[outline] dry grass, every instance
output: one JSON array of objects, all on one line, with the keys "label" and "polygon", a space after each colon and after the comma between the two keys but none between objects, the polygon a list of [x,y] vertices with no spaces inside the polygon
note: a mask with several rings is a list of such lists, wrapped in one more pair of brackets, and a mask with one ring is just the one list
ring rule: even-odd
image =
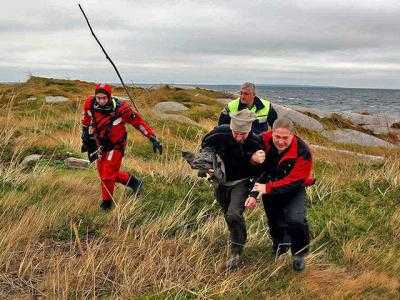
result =
[{"label": "dry grass", "polygon": [[[309,198],[309,222],[313,233],[312,252],[307,259],[307,269],[302,275],[291,272],[289,256],[276,261],[270,253],[270,243],[265,227],[264,215],[261,208],[246,212],[248,235],[244,267],[236,272],[226,273],[220,267],[227,257],[227,230],[207,182],[197,178],[178,156],[181,149],[196,149],[202,134],[213,127],[213,121],[201,119],[199,123],[203,129],[177,128],[175,124],[160,122],[146,108],[144,112],[157,126],[157,131],[164,141],[166,152],[162,157],[153,158],[149,144],[137,134],[132,134],[123,168],[134,170],[144,178],[146,190],[140,199],[127,196],[120,186],[115,193],[116,208],[107,215],[98,210],[98,182],[94,168],[76,171],[65,169],[60,159],[72,153],[79,156],[79,110],[74,111],[55,106],[51,109],[41,106],[28,115],[24,106],[11,106],[10,101],[4,105],[9,108],[1,117],[0,142],[0,298],[42,296],[52,298],[138,297],[179,299],[184,298],[281,298],[285,299],[302,298],[383,298],[392,299],[400,297],[400,264],[398,259],[400,228],[400,211],[398,207],[400,196],[400,162],[397,156],[386,152],[387,160],[383,165],[365,165],[352,158],[345,158],[321,151],[316,152],[315,173],[318,179],[317,184],[307,191]],[[134,92],[150,103],[175,97],[182,97],[182,90],[163,89],[148,91],[138,89]],[[42,161],[28,169],[23,169],[19,163],[23,155],[34,152],[45,154]],[[26,86],[34,96],[36,91],[43,92],[54,83],[36,79]],[[76,89],[64,82],[58,82],[59,89]],[[88,83],[75,83],[86,92]],[[366,149],[365,153],[377,153],[380,149]],[[62,124],[56,112],[63,112]],[[76,94],[77,99],[84,96]]]}]

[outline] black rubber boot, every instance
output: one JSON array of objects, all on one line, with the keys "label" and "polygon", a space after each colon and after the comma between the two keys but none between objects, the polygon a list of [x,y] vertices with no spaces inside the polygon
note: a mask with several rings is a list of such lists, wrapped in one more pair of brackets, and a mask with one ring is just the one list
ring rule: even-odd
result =
[{"label": "black rubber boot", "polygon": [[100,208],[104,211],[109,211],[112,207],[113,205],[112,200],[102,200],[100,204]]},{"label": "black rubber boot", "polygon": [[293,270],[297,272],[301,272],[305,269],[305,265],[304,256],[300,255],[296,255],[294,256],[293,257]]},{"label": "black rubber boot", "polygon": [[143,181],[138,178],[137,178],[134,176],[130,176],[130,177],[126,185],[126,186],[130,188],[130,194],[135,194],[140,195],[143,191]]}]

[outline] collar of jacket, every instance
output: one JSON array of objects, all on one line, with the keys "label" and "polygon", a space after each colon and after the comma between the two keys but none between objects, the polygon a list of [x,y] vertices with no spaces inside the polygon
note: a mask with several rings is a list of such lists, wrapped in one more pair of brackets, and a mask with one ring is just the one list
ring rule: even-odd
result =
[{"label": "collar of jacket", "polygon": [[93,110],[99,112],[107,114],[111,114],[111,113],[115,112],[117,106],[116,99],[113,97],[112,96],[105,106],[100,106],[97,102],[95,98],[95,96],[93,96],[92,100],[92,104]]},{"label": "collar of jacket", "polygon": [[[298,139],[296,135],[294,135],[294,136],[291,143],[289,147],[284,153],[279,162],[280,165],[283,161],[285,161],[291,159],[296,159],[298,156],[298,145],[297,141]],[[263,142],[267,149],[265,150],[268,152],[274,145],[273,146],[272,135],[272,130],[269,131],[262,134],[262,136]],[[268,157],[268,153],[267,153],[267,157]]]},{"label": "collar of jacket", "polygon": [[[256,107],[256,111],[260,110],[260,109],[264,108],[264,105],[260,99],[256,95],[254,98],[253,106],[249,108],[249,109],[253,107],[254,106]],[[243,104],[240,100],[240,102],[238,110],[243,110],[241,109],[247,108],[247,106],[244,102]]]}]

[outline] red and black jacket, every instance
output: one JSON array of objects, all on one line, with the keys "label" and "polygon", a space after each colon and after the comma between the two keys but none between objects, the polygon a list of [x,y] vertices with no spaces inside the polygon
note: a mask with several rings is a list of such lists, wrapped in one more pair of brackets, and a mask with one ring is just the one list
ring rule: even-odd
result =
[{"label": "red and black jacket", "polygon": [[303,140],[296,136],[294,136],[289,148],[280,154],[273,143],[272,138],[272,131],[261,133],[266,154],[266,159],[263,170],[264,174],[258,182],[266,184],[266,194],[271,196],[288,194],[297,191],[303,187],[313,185],[315,181],[312,175],[312,164],[313,166],[312,156],[309,148]]},{"label": "red and black jacket", "polygon": [[133,111],[127,102],[114,97],[112,97],[107,107],[98,107],[94,96],[90,96],[86,98],[83,107],[83,112],[82,125],[85,127],[91,127],[98,146],[103,146],[104,151],[119,150],[123,152],[126,146],[127,134],[125,123],[129,123],[141,132],[147,138],[154,136],[154,131],[142,118],[139,113]]}]

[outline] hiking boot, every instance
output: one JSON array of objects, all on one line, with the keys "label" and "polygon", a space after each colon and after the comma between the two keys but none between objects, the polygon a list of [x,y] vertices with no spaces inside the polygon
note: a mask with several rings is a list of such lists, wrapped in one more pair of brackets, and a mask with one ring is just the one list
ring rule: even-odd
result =
[{"label": "hiking boot", "polygon": [[297,272],[301,272],[305,269],[305,265],[304,256],[300,255],[294,255],[293,258],[293,270]]},{"label": "hiking boot", "polygon": [[133,195],[135,195],[139,196],[143,191],[143,181],[138,178],[134,177],[136,176],[131,176],[128,181],[126,185],[129,189],[128,194]]},{"label": "hiking boot", "polygon": [[112,208],[113,204],[112,205],[112,200],[102,200],[100,204],[100,208],[104,211],[108,211]]},{"label": "hiking boot", "polygon": [[236,269],[240,266],[241,260],[240,255],[238,254],[232,254],[228,260],[227,261],[225,265],[227,271],[232,271]]}]

